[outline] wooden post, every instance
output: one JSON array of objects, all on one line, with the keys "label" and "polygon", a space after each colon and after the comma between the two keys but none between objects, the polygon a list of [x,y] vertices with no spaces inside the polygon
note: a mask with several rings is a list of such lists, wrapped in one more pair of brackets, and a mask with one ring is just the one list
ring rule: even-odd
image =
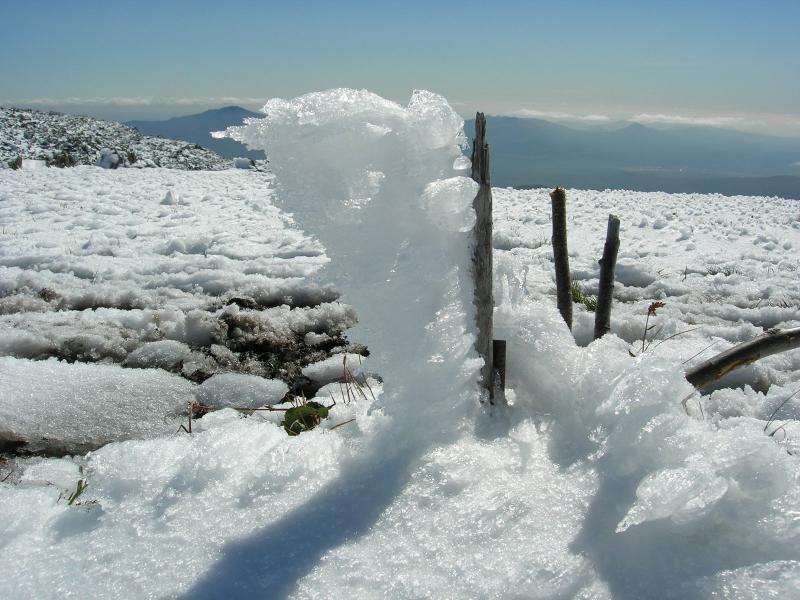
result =
[{"label": "wooden post", "polygon": [[557,294],[557,305],[560,313],[570,330],[572,326],[572,312],[573,312],[567,240],[566,193],[562,188],[558,187],[550,193],[552,209],[552,242],[554,257]]},{"label": "wooden post", "polygon": [[619,237],[620,220],[614,215],[610,214],[608,220],[607,234],[602,258],[600,262],[601,266],[597,305],[595,315],[594,339],[598,339],[607,333],[610,329],[610,319],[612,303],[612,299],[615,277],[615,270],[620,242]]},{"label": "wooden post", "polygon": [[[493,356],[493,303],[492,220],[492,196],[490,178],[489,147],[485,140],[486,120],[483,113],[477,113],[475,121],[475,135],[472,152],[472,177],[479,185],[479,190],[473,202],[476,218],[472,262],[474,289],[474,303],[476,307],[476,322],[478,334],[475,344],[477,351],[484,360],[480,376],[480,384],[488,393],[490,403],[502,402],[502,398],[496,398],[494,376],[495,368]],[[505,363],[503,359],[503,383],[505,378]]]}]

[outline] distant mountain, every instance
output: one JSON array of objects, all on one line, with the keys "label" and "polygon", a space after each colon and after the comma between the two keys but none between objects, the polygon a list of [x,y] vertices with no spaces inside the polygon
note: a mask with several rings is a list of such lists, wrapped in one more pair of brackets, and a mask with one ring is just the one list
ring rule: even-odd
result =
[{"label": "distant mountain", "polygon": [[245,118],[254,117],[259,118],[265,116],[237,106],[230,106],[209,110],[201,113],[168,119],[161,121],[129,121],[124,124],[135,128],[144,135],[159,136],[191,142],[210,149],[227,158],[245,157],[253,159],[266,159],[263,151],[250,151],[242,143],[228,139],[215,139],[211,137],[210,132],[223,130],[232,125],[240,125]]},{"label": "distant mountain", "polygon": [[138,131],[123,124],[82,116],[26,109],[0,108],[0,166],[9,165],[16,169],[23,160],[40,160],[51,166],[65,167],[77,165],[100,165],[113,168],[120,167],[163,167],[188,170],[218,170],[232,167],[231,161],[193,143],[143,135]]},{"label": "distant mountain", "polygon": [[[487,121],[487,136],[491,149],[492,184],[496,186],[525,187],[533,185],[561,186],[588,189],[630,189],[648,191],[775,195],[800,199],[800,140],[752,134],[709,127],[675,127],[667,129],[650,127],[635,123],[615,129],[575,129],[539,119],[488,116]],[[467,134],[471,139],[474,129],[474,121],[467,121]]]}]

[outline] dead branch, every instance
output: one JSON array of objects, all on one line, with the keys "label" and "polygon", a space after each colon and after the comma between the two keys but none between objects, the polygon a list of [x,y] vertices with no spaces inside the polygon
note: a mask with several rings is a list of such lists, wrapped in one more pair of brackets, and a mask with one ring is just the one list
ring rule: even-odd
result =
[{"label": "dead branch", "polygon": [[752,363],[768,356],[800,347],[800,327],[782,330],[773,329],[754,339],[731,348],[703,362],[689,370],[686,374],[686,379],[696,388],[701,388],[738,368]]}]

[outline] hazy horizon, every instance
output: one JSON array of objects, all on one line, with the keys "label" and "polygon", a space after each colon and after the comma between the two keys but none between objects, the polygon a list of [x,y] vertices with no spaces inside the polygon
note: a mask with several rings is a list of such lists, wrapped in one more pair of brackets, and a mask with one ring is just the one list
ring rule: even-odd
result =
[{"label": "hazy horizon", "polygon": [[761,5],[733,2],[658,2],[645,5],[629,0],[598,4],[503,1],[490,5],[469,1],[367,3],[362,1],[289,3],[241,1],[234,9],[216,2],[168,3],[142,0],[134,5],[105,5],[101,10],[80,2],[68,5],[50,0],[9,4],[0,23],[0,52],[13,59],[0,63],[0,105],[57,110],[117,120],[163,119],[232,104],[256,110],[270,97],[289,97],[332,87],[366,88],[404,104],[415,87],[442,93],[465,118],[478,110],[495,115],[534,117],[587,127],[625,119],[650,124],[706,125],[784,136],[800,137],[800,42],[794,30],[800,19],[800,4],[786,0]]}]

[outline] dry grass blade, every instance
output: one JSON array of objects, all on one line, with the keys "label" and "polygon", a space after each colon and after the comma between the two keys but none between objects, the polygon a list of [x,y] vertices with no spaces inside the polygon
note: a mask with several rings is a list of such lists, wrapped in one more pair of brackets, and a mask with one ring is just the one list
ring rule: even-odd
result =
[{"label": "dry grass blade", "polygon": [[696,358],[708,350],[712,347],[718,342],[715,341],[710,344],[694,355],[688,359],[682,362],[682,364],[685,364]]},{"label": "dry grass blade", "polygon": [[766,432],[770,424],[774,421],[777,414],[780,410],[789,400],[800,392],[800,387],[798,389],[781,402],[775,410],[771,414],[764,428],[764,432]]},{"label": "dry grass blade", "polygon": [[346,421],[345,421],[333,426],[328,429],[330,431],[338,428],[342,426],[355,421],[357,419],[353,418],[352,418]]}]

